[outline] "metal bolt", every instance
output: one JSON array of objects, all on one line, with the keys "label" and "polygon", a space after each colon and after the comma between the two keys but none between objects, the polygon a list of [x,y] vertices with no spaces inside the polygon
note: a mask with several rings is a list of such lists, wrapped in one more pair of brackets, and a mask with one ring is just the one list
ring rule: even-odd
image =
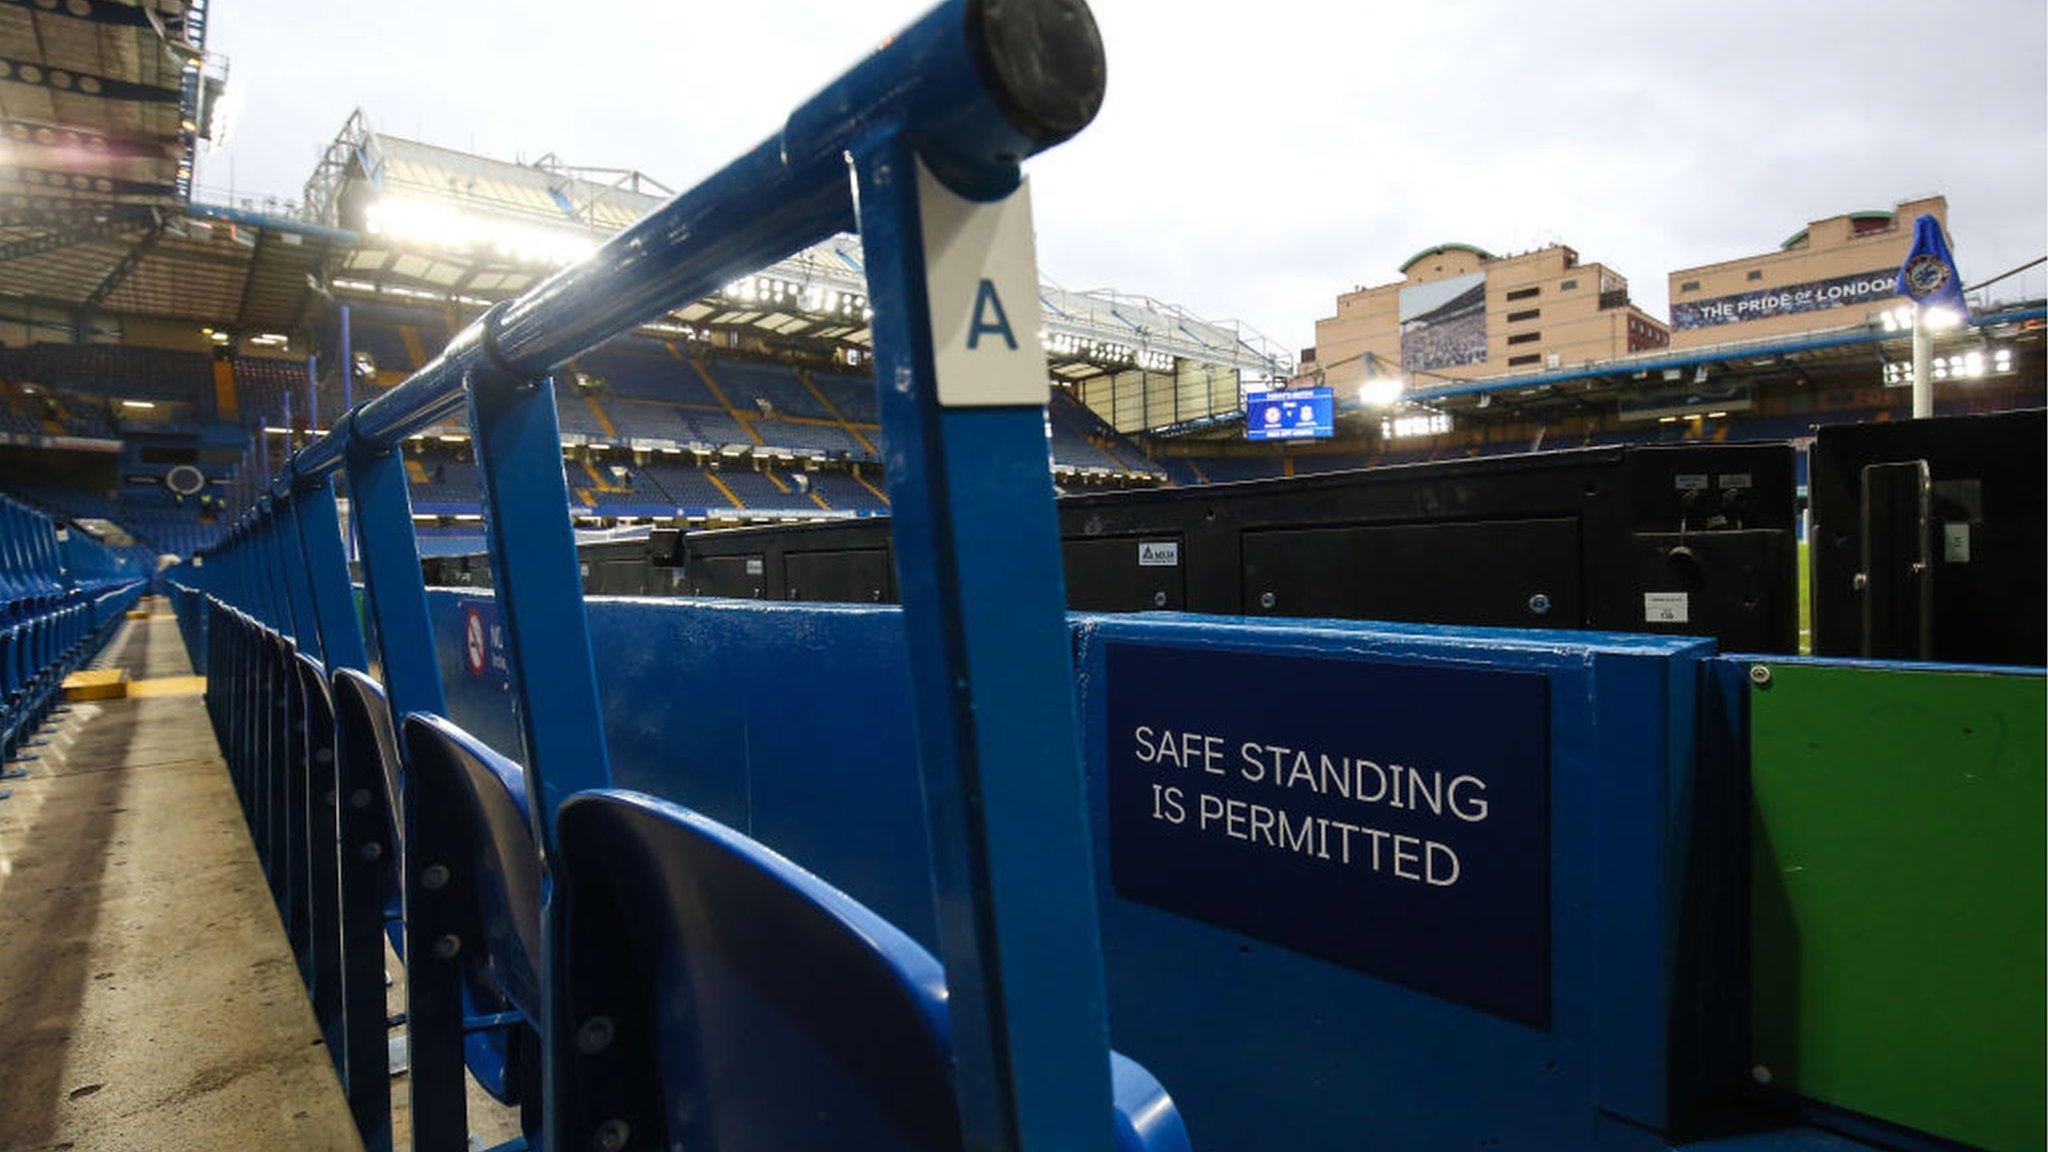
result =
[{"label": "metal bolt", "polygon": [[366,789],[356,789],[350,793],[349,803],[350,807],[357,810],[362,810],[368,808],[372,800],[370,792]]},{"label": "metal bolt", "polygon": [[576,1040],[578,1051],[586,1055],[596,1055],[606,1050],[611,1044],[615,1036],[615,1027],[611,1019],[605,1016],[594,1016],[582,1024],[577,1033]]},{"label": "metal bolt", "polygon": [[1277,602],[1277,597],[1272,591],[1262,592],[1260,599],[1260,606],[1266,609],[1270,609],[1274,608]]},{"label": "metal bolt", "polygon": [[1857,572],[1852,579],[1852,586],[1853,590],[1860,593],[1867,590],[1869,582],[1868,574],[1863,572]]},{"label": "metal bolt", "polygon": [[1768,687],[1772,680],[1772,671],[1767,665],[1757,664],[1750,667],[1748,674],[1752,683],[1759,688]]},{"label": "metal bolt", "polygon": [[1154,592],[1152,600],[1155,607],[1166,608],[1168,601],[1168,595],[1165,591]]},{"label": "metal bolt", "polygon": [[619,1152],[625,1147],[630,1134],[630,1128],[624,1121],[614,1118],[605,1121],[598,1126],[594,1135],[594,1145],[602,1152]]},{"label": "metal bolt", "polygon": [[451,934],[446,934],[435,940],[432,949],[432,954],[436,959],[445,960],[452,959],[458,954],[461,944],[458,936]]},{"label": "metal bolt", "polygon": [[1552,603],[1547,594],[1539,592],[1532,595],[1528,601],[1528,608],[1534,614],[1540,616],[1546,615],[1551,611]]},{"label": "metal bolt", "polygon": [[1759,1084],[1770,1084],[1774,1077],[1772,1070],[1767,1065],[1759,1064],[1752,1067],[1750,1073],[1753,1080]]},{"label": "metal bolt", "polygon": [[444,865],[434,864],[427,867],[422,871],[420,879],[422,887],[431,891],[438,891],[446,886],[450,878],[449,869]]},{"label": "metal bolt", "polygon": [[374,862],[382,858],[384,850],[380,842],[371,841],[361,845],[358,851],[360,858],[367,862]]}]

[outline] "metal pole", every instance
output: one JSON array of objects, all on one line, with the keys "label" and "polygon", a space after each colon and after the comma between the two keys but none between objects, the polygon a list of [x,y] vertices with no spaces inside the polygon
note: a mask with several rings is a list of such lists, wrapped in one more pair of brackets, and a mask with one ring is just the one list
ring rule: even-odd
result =
[{"label": "metal pole", "polygon": [[1928,306],[1923,302],[1916,302],[1913,307],[1914,315],[1912,334],[1912,415],[1914,419],[1930,418],[1934,415],[1931,372],[1932,336],[1927,321]]},{"label": "metal pole", "polygon": [[340,322],[340,366],[342,374],[342,408],[345,413],[353,406],[352,395],[352,384],[354,365],[352,351],[350,307],[342,302],[339,306]]},{"label": "metal pole", "polygon": [[955,1079],[965,1146],[985,1152],[1043,1149],[1106,1152],[1112,1140],[1104,982],[1081,763],[1073,720],[1072,671],[1052,485],[1044,463],[1048,375],[1038,333],[1036,267],[1028,193],[1013,171],[1003,194],[965,197],[934,174],[898,128],[886,128],[851,148],[874,316],[875,367],[886,450],[898,579],[909,651],[943,964],[955,1053]]}]

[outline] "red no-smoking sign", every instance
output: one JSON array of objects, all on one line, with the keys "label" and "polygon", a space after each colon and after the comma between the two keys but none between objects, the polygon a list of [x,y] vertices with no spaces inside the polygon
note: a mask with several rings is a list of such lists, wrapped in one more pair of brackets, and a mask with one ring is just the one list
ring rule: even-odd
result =
[{"label": "red no-smoking sign", "polygon": [[474,607],[465,608],[465,660],[469,673],[474,677],[482,677],[485,671],[487,650],[485,625],[478,609]]}]

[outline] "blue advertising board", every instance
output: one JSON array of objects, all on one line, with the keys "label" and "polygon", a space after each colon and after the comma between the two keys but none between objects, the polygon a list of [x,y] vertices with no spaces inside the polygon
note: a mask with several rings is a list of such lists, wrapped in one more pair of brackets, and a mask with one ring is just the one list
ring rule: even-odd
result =
[{"label": "blue advertising board", "polygon": [[1334,434],[1334,407],[1332,390],[1326,387],[1273,392],[1247,397],[1247,438],[1254,441],[1326,438]]},{"label": "blue advertising board", "polygon": [[1389,663],[1118,643],[1106,650],[1108,808],[1111,881],[1116,893],[1531,1026],[1546,1027],[1549,1015],[1548,681],[1536,672]]}]

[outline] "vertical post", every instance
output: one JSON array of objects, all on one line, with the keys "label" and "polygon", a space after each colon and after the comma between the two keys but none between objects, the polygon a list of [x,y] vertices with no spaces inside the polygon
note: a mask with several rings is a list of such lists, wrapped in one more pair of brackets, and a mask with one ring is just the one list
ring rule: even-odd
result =
[{"label": "vertical post", "polygon": [[1934,413],[1931,372],[1932,336],[1927,320],[1928,304],[1923,301],[1916,301],[1913,306],[1912,353],[1912,415],[1914,419],[1931,418]]},{"label": "vertical post", "polygon": [[307,425],[309,433],[317,432],[319,415],[317,390],[318,372],[318,353],[309,353],[307,359]]},{"label": "vertical post", "polygon": [[[554,812],[574,792],[609,785],[610,775],[600,700],[573,531],[552,379],[528,380],[494,367],[473,371],[468,381],[471,431],[483,490],[486,532],[499,613],[504,621],[533,831],[544,858],[552,856]],[[486,321],[487,342],[496,322],[495,312]]]},{"label": "vertical post", "polygon": [[[339,427],[343,416],[353,409],[352,385],[354,370],[351,333],[351,314],[349,305],[342,303],[339,307],[340,330],[341,412],[336,414],[335,427]],[[348,559],[352,561],[359,559],[360,536],[358,527],[360,512],[353,507],[353,497],[349,531],[347,535]]]},{"label": "vertical post", "polygon": [[413,712],[445,714],[445,702],[426,604],[425,587],[412,525],[409,495],[400,447],[379,450],[357,442],[350,443],[346,464],[353,515],[360,538],[367,607],[375,622],[382,669],[394,722]]},{"label": "vertical post", "polygon": [[342,375],[342,408],[345,413],[353,408],[352,385],[354,370],[351,334],[351,314],[349,305],[342,303],[339,307],[340,331],[340,364]]},{"label": "vertical post", "polygon": [[[416,712],[444,715],[446,710],[411,513],[401,446],[380,449],[351,438],[346,460],[353,511],[360,538],[366,595],[375,626],[390,710],[403,755],[403,717]],[[436,952],[441,942],[416,933],[415,905],[422,892],[419,856],[408,848],[400,854],[407,982],[412,1146],[417,1149],[462,1148],[467,1138],[460,975]],[[402,835],[410,845],[431,815],[421,811],[416,781],[406,772],[399,801]],[[346,416],[336,422],[339,430],[352,422]]]},{"label": "vertical post", "polygon": [[341,668],[367,670],[365,645],[358,623],[343,545],[332,479],[323,477],[298,493],[293,501],[309,590],[320,633],[320,649],[324,665],[330,671]]},{"label": "vertical post", "polygon": [[898,577],[908,640],[955,1064],[965,1144],[976,1149],[1108,1150],[1112,1115],[1095,889],[1073,712],[1070,642],[1045,430],[1049,383],[1039,334],[1038,291],[1028,189],[1018,181],[1002,196],[971,201],[934,178],[894,124],[884,126],[852,149],[859,226],[867,257]]}]

